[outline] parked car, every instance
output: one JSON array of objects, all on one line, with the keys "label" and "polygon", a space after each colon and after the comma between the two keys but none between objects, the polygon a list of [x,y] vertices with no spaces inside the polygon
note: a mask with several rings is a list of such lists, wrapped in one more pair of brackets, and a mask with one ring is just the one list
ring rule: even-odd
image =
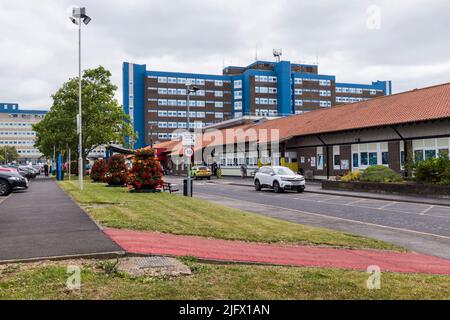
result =
[{"label": "parked car", "polygon": [[29,184],[28,180],[20,175],[18,172],[13,169],[9,168],[0,167],[0,196],[6,196],[10,194],[14,190],[23,189],[27,189]]},{"label": "parked car", "polygon": [[193,166],[191,170],[191,177],[195,178],[196,180],[205,178],[209,180],[211,179],[212,174],[210,169],[206,166]]},{"label": "parked car", "polygon": [[254,180],[255,190],[260,192],[262,188],[266,188],[273,189],[277,193],[281,192],[285,190],[294,190],[300,193],[304,192],[306,185],[304,176],[295,173],[290,169],[286,167],[278,166],[264,166],[266,167],[261,167],[255,175]]}]

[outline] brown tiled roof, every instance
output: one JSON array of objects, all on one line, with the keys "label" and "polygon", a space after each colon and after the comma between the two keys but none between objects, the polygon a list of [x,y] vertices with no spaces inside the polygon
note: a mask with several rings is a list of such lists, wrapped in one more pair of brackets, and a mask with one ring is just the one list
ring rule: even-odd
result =
[{"label": "brown tiled roof", "polygon": [[[450,118],[450,83],[440,85],[372,99],[367,101],[343,105],[335,107],[263,122],[247,124],[220,130],[224,137],[229,129],[238,132],[223,144],[230,144],[239,142],[256,140],[249,133],[253,128],[259,142],[266,142],[278,138],[282,141],[294,137],[337,132],[349,130],[411,123],[423,121]],[[205,133],[202,140],[198,138],[195,149],[199,150],[206,146],[213,146],[222,145],[209,138],[212,134]],[[180,141],[167,141],[153,147],[174,150],[181,145]],[[278,130],[278,135],[271,136],[271,129]],[[262,133],[265,128],[267,137]]]},{"label": "brown tiled roof", "polygon": [[268,126],[275,128],[280,129],[280,136],[283,138],[349,130],[417,122],[430,120],[450,118],[450,83],[447,83],[431,87],[414,90],[389,96],[381,97],[362,102],[354,103],[316,111],[300,115],[274,120],[261,125],[261,128]]}]

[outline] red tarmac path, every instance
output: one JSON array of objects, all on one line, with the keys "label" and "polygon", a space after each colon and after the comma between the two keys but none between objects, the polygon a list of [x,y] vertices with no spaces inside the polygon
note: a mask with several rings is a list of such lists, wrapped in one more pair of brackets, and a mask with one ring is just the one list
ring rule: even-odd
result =
[{"label": "red tarmac path", "polygon": [[103,231],[126,251],[132,253],[171,256],[192,256],[200,259],[232,262],[255,263],[277,265],[312,267],[323,267],[360,270],[366,271],[369,266],[375,265],[380,267],[382,271],[413,273],[443,274],[450,275],[450,261],[440,258],[413,253],[406,253],[372,250],[357,250],[304,246],[267,244],[213,239],[191,236],[183,236],[150,232],[111,229],[107,228]]}]

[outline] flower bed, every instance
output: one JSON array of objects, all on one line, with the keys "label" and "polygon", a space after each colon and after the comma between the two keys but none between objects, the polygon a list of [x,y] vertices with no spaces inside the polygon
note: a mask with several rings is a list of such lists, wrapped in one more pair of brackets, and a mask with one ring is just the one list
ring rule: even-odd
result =
[{"label": "flower bed", "polygon": [[163,176],[160,164],[158,160],[155,156],[155,151],[152,149],[146,148],[135,151],[135,156],[132,162],[132,168],[129,170],[127,178],[127,183],[131,191],[138,192],[156,192],[163,184]]},{"label": "flower bed", "polygon": [[127,173],[128,169],[125,162],[125,157],[122,155],[114,155],[109,159],[105,176],[105,182],[107,182],[109,186],[124,186],[126,182],[127,178]]}]

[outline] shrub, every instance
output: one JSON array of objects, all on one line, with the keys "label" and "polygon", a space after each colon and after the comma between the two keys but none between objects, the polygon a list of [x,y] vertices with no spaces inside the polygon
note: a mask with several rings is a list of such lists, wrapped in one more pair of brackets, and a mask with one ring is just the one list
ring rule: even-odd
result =
[{"label": "shrub", "polygon": [[127,176],[127,171],[128,169],[125,162],[125,157],[122,155],[114,155],[109,159],[105,176],[105,181],[110,185],[125,185]]},{"label": "shrub", "polygon": [[132,166],[128,173],[127,182],[130,189],[135,190],[155,190],[162,186],[163,182],[162,178],[163,176],[160,164],[155,155],[155,151],[152,149],[140,149],[135,152],[135,156],[132,162]]},{"label": "shrub", "polygon": [[446,185],[450,185],[450,160],[448,156],[444,155],[438,158],[433,158],[418,162],[415,166],[415,181],[421,183],[429,183]]},{"label": "shrub", "polygon": [[345,175],[341,178],[341,181],[346,182],[359,181],[360,179],[360,175],[359,171],[354,171],[356,172],[350,172]]},{"label": "shrub", "polygon": [[384,166],[379,165],[377,166],[372,166],[366,169],[361,173],[360,177],[360,181],[369,182],[387,183],[390,182],[402,182],[403,180],[402,176],[389,168]]},{"label": "shrub", "polygon": [[93,166],[92,167],[90,175],[92,180],[95,182],[101,182],[105,181],[105,175],[107,171],[107,165],[105,161],[101,159],[95,161]]}]

